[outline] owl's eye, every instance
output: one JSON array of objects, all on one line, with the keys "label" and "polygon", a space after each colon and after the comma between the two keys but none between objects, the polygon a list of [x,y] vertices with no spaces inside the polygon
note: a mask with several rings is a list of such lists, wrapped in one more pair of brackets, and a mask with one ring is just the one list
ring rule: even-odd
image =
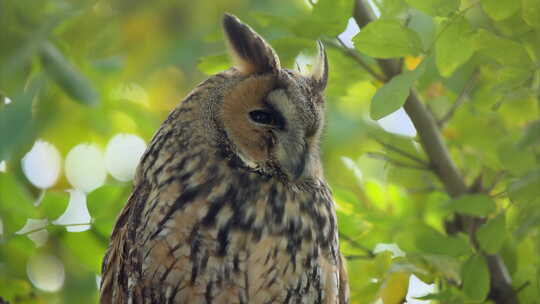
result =
[{"label": "owl's eye", "polygon": [[282,121],[277,113],[271,111],[265,110],[254,110],[249,113],[250,119],[254,122],[260,124],[268,125],[273,126],[280,126]]}]

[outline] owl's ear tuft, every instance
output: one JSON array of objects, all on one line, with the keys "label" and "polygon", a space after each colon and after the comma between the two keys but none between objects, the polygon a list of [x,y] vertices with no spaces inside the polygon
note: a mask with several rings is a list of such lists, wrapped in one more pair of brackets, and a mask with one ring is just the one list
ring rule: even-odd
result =
[{"label": "owl's ear tuft", "polygon": [[317,90],[322,91],[326,88],[328,77],[328,61],[324,46],[321,41],[317,41],[318,50],[317,55],[314,61],[312,69],[310,75],[308,76],[312,81],[313,85]]},{"label": "owl's ear tuft", "polygon": [[229,14],[225,14],[223,20],[223,26],[225,34],[229,47],[229,51],[235,63],[235,67],[242,73],[246,75],[268,73],[278,73],[280,69],[280,64],[278,56],[269,44],[259,35],[247,25],[243,23],[236,17]]}]

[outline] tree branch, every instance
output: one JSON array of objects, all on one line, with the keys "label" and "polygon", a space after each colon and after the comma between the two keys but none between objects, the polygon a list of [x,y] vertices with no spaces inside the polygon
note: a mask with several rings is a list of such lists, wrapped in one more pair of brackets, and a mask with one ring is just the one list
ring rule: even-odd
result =
[{"label": "tree branch", "polygon": [[465,101],[468,97],[476,82],[478,78],[479,72],[475,71],[460,92],[454,103],[448,111],[438,122],[438,126],[441,128],[452,118],[455,112]]},{"label": "tree branch", "polygon": [[424,160],[410,153],[392,145],[384,142],[381,140],[377,138],[373,137],[373,141],[374,140],[381,145],[387,149],[395,152],[425,167],[429,167],[430,164]]},{"label": "tree branch", "polygon": [[399,167],[418,170],[430,170],[430,168],[429,167],[420,165],[421,166],[411,164],[397,160],[393,159],[389,157],[383,153],[377,152],[367,152],[366,155],[371,158],[383,160],[398,167]]},{"label": "tree branch", "polygon": [[350,48],[346,46],[342,40],[338,37],[335,37],[339,43],[336,43],[335,41],[327,39],[324,40],[325,44],[339,50],[349,57],[355,61],[370,74],[376,79],[382,82],[386,82],[387,80],[384,76],[378,73],[374,70],[371,67],[355,50]]},{"label": "tree branch", "polygon": [[[451,158],[448,150],[443,140],[437,123],[434,118],[421,102],[416,90],[412,89],[405,103],[404,108],[411,119],[416,129],[422,145],[430,161],[431,167],[442,183],[447,193],[454,198],[469,192],[463,178],[457,167]],[[501,257],[497,255],[485,255],[488,262],[490,272],[491,284],[489,298],[493,300],[498,304],[507,304],[519,302],[515,293],[512,287],[511,279]],[[361,28],[370,22],[376,20],[374,13],[366,0],[356,0],[353,14],[357,23]],[[401,61],[394,59],[392,60],[378,60],[379,64],[387,79],[390,79],[401,72]],[[457,215],[458,219],[463,225],[460,227],[463,231],[468,232],[470,237],[474,240],[474,232],[475,222],[474,218],[464,217]]]}]

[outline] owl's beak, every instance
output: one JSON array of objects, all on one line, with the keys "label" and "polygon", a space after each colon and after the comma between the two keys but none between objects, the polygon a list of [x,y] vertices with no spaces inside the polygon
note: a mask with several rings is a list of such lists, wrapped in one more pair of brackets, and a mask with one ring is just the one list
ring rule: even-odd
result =
[{"label": "owl's beak", "polygon": [[302,145],[301,149],[298,145],[284,145],[285,157],[281,161],[282,169],[289,179],[291,181],[297,181],[309,177],[309,172],[307,172],[306,167],[309,160],[309,153],[307,145]]}]

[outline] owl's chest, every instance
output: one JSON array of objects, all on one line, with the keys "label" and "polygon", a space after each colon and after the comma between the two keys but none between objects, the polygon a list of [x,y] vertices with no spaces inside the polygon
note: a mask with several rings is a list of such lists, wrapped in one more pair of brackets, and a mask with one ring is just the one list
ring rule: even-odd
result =
[{"label": "owl's chest", "polygon": [[[270,187],[264,196],[250,201],[231,202],[230,190],[224,189],[203,199],[195,200],[170,214],[173,205],[160,206],[149,212],[147,222],[152,229],[141,230],[138,249],[142,262],[142,277],[177,291],[173,298],[190,299],[196,303],[213,299],[213,303],[263,303],[267,302],[318,303],[332,292],[322,292],[322,286],[338,285],[335,281],[337,244],[333,227],[333,214],[329,214],[323,204],[308,201],[311,197],[292,201]],[[229,197],[229,201],[218,199],[222,196]],[[304,199],[306,205],[300,204]]]}]

